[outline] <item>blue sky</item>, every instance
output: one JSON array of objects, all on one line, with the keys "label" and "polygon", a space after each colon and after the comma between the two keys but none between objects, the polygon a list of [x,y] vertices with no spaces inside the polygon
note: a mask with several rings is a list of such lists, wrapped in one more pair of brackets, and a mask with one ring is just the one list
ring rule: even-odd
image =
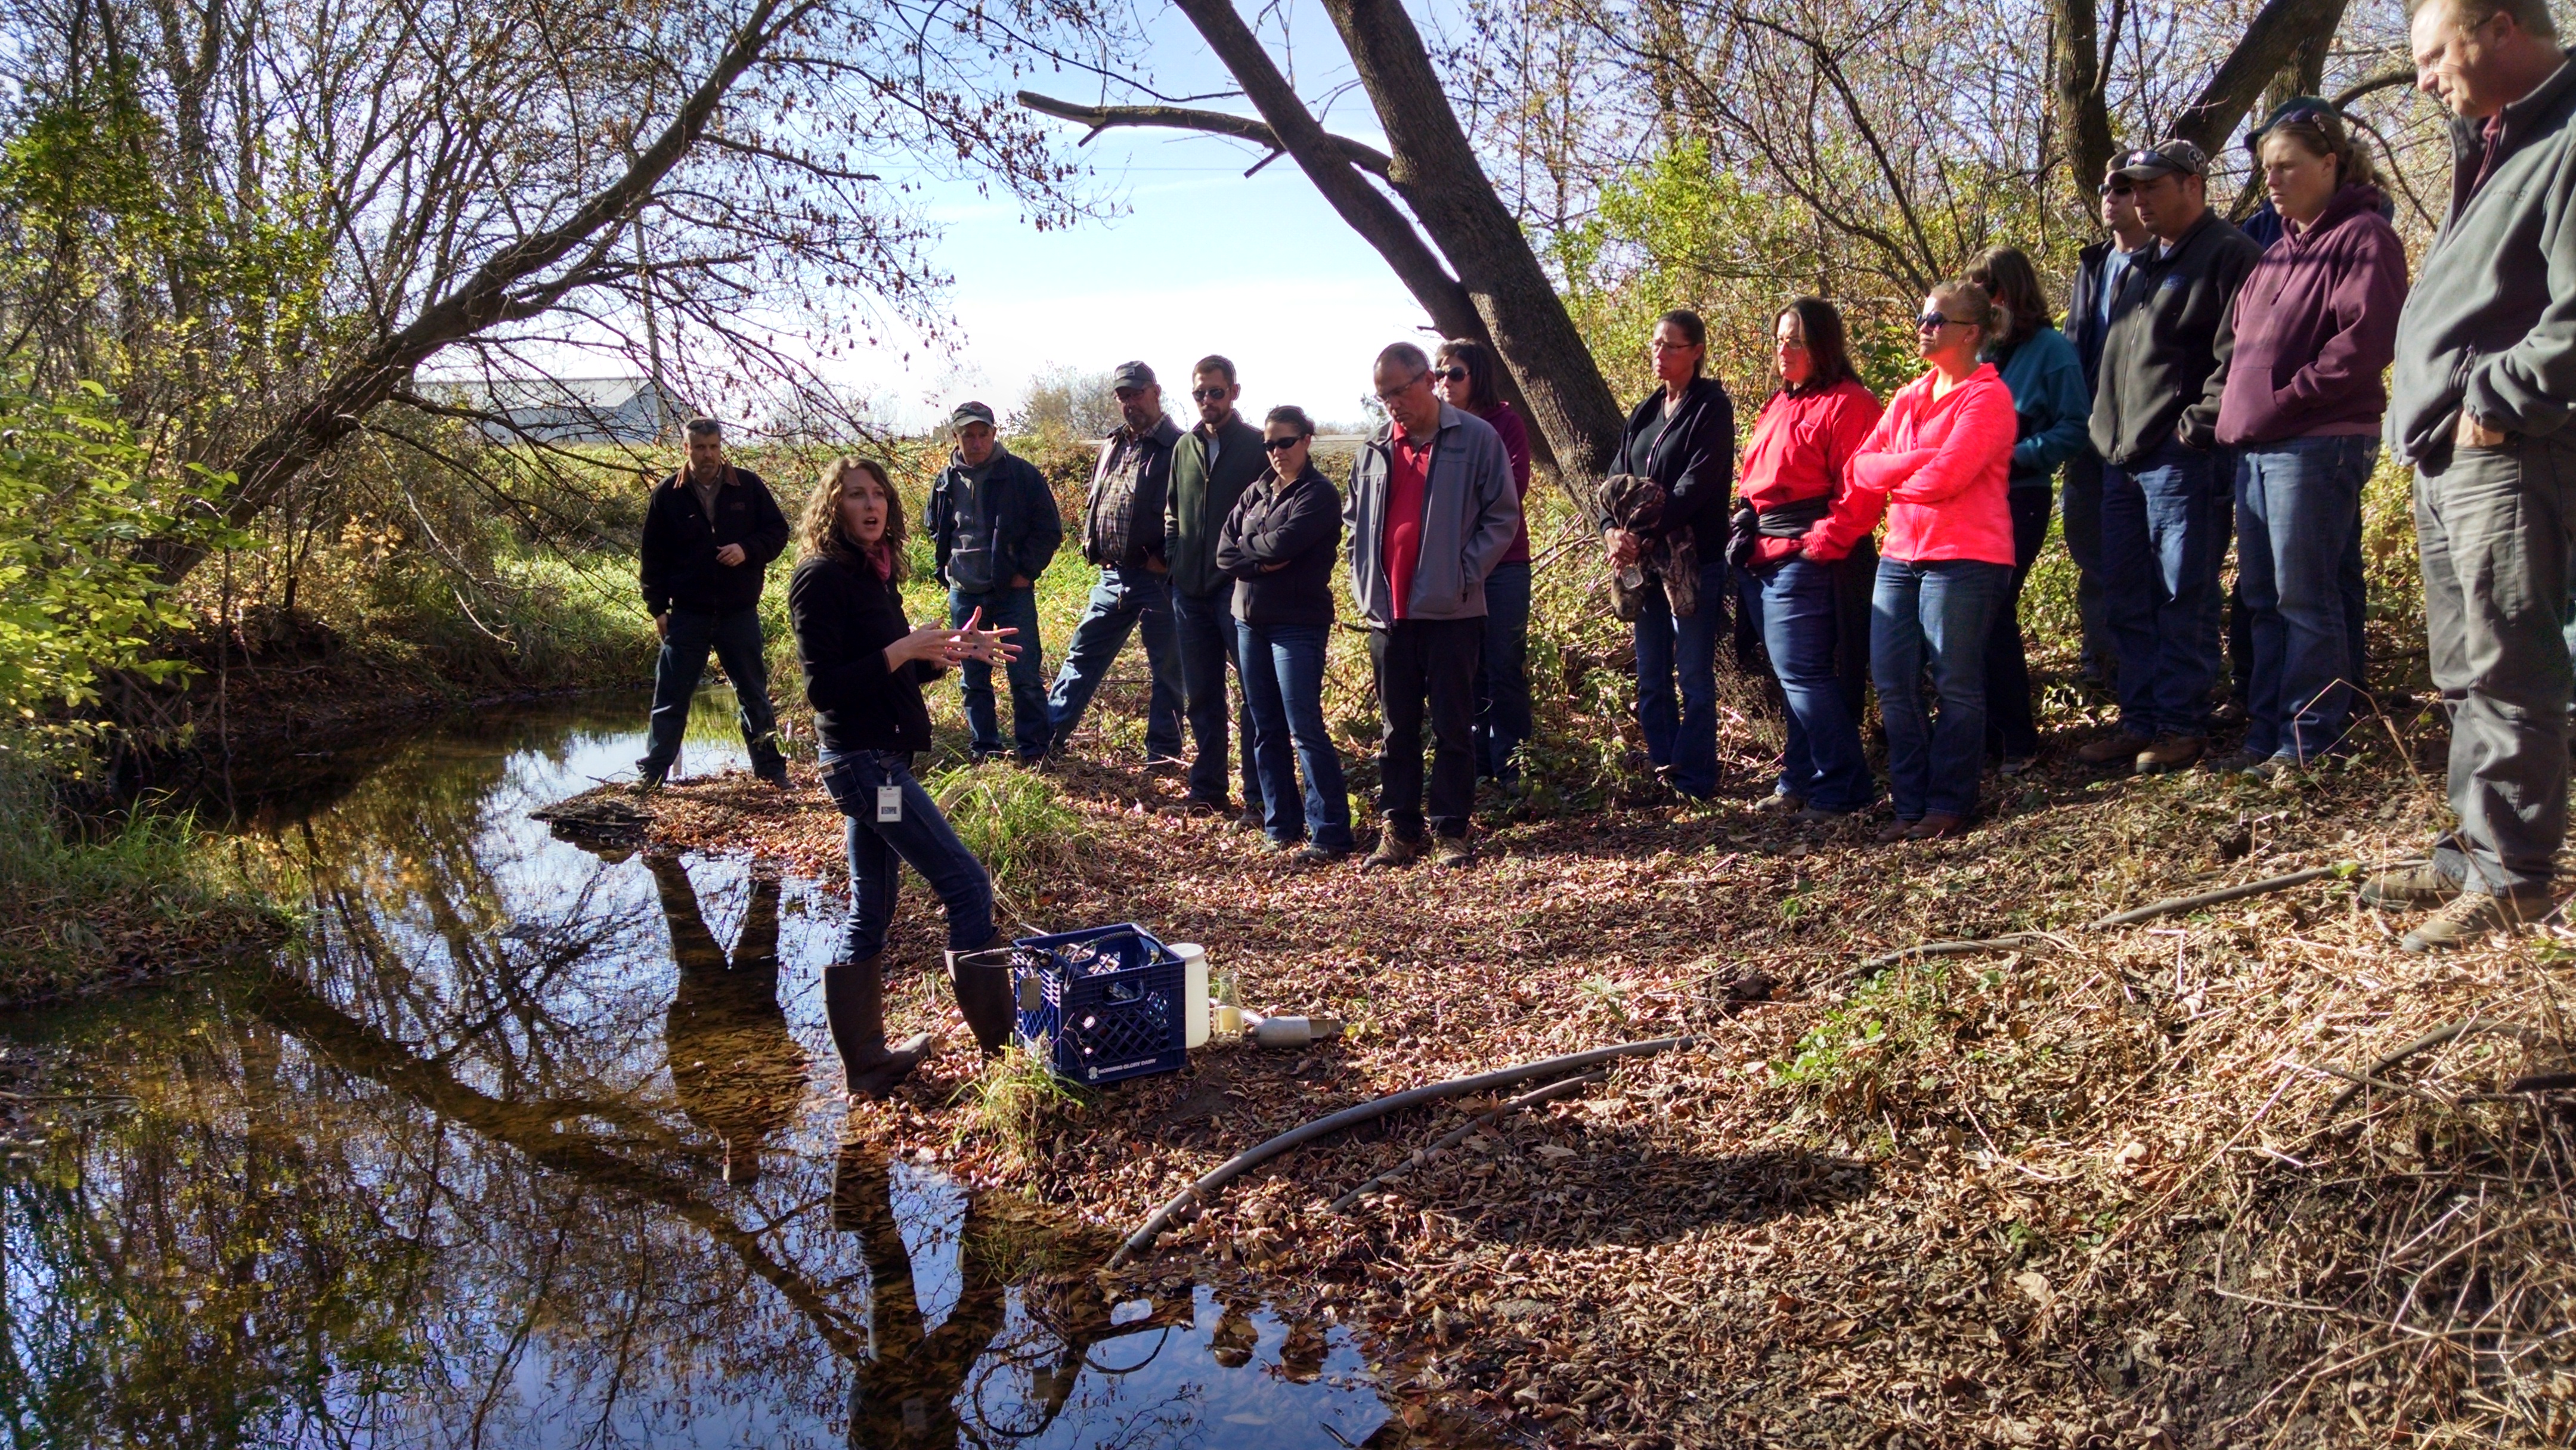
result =
[{"label": "blue sky", "polygon": [[[1052,364],[1095,370],[1140,357],[1162,374],[1168,399],[1179,406],[1190,362],[1214,351],[1239,364],[1247,413],[1279,403],[1299,403],[1322,420],[1357,420],[1374,352],[1390,340],[1420,336],[1427,319],[1375,252],[1339,219],[1286,157],[1247,180],[1241,173],[1262,153],[1246,144],[1176,132],[1120,129],[1108,132],[1080,153],[1123,215],[1043,234],[1022,222],[1011,198],[980,196],[970,183],[934,184],[925,211],[943,230],[933,258],[955,280],[944,306],[955,324],[953,356],[914,348],[908,364],[889,346],[835,368],[877,397],[889,423],[907,430],[929,426],[957,400],[976,395],[1005,410],[1018,402],[1029,377]],[[1232,87],[1185,19],[1168,9],[1151,22],[1155,83],[1167,95],[1201,94]],[[1348,75],[1348,63],[1325,17],[1310,2],[1291,9],[1300,53],[1332,65],[1296,77],[1309,102]],[[1343,93],[1326,118],[1334,129],[1383,144],[1363,95]],[[1032,79],[1029,88],[1080,102],[1098,98],[1097,81],[1068,75]],[[1250,114],[1240,98],[1199,104]]]}]

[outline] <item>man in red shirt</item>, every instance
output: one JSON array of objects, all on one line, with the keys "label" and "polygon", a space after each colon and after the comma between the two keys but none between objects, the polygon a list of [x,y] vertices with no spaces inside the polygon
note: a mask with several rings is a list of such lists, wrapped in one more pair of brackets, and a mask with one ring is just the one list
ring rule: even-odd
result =
[{"label": "man in red shirt", "polygon": [[[1485,633],[1484,581],[1510,548],[1520,525],[1520,504],[1503,441],[1484,420],[1444,403],[1434,390],[1431,363],[1419,346],[1397,342],[1381,352],[1375,364],[1374,386],[1390,420],[1359,452],[1345,509],[1354,594],[1367,621],[1383,722],[1380,807],[1386,827],[1364,870],[1407,865],[1430,848],[1434,865],[1456,868],[1472,859],[1466,838],[1477,772],[1472,737],[1475,680]],[[1425,819],[1422,730],[1427,714],[1435,740]]]}]

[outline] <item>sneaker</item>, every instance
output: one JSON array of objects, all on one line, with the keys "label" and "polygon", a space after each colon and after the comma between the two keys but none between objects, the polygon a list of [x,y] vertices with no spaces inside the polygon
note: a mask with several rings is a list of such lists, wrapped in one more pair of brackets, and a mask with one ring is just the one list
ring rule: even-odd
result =
[{"label": "sneaker", "polygon": [[1382,832],[1377,848],[1361,863],[1364,870],[1397,868],[1413,864],[1423,853],[1424,843],[1418,840],[1410,841],[1401,838],[1390,828]]},{"label": "sneaker", "polygon": [[2463,883],[2440,873],[2430,866],[2418,866],[2382,872],[2370,878],[2359,891],[2359,899],[2365,905],[2400,910],[2420,910],[2442,905],[2461,895],[2464,889]]},{"label": "sneaker", "polygon": [[1293,867],[1303,868],[1327,866],[1344,860],[1350,853],[1346,850],[1332,850],[1309,842],[1290,854],[1289,861]]},{"label": "sneaker", "polygon": [[1454,870],[1468,866],[1473,861],[1473,850],[1466,836],[1437,836],[1433,842],[1430,863],[1434,868]]},{"label": "sneaker", "polygon": [[1788,792],[1776,790],[1771,794],[1754,803],[1751,808],[1756,813],[1794,815],[1806,809],[1807,803],[1804,798]]},{"label": "sneaker", "polygon": [[2077,753],[2078,759],[2086,764],[2100,766],[2118,763],[2134,763],[2138,755],[2152,744],[2146,736],[2124,729],[2113,736],[2084,746]]},{"label": "sneaker", "polygon": [[2545,889],[2509,896],[2465,891],[2402,937],[2399,946],[2409,953],[2423,953],[2475,944],[2491,933],[2513,931],[2548,916],[2557,904]]},{"label": "sneaker", "polygon": [[2206,736],[2169,734],[2159,736],[2135,757],[2135,771],[2139,774],[2158,774],[2184,769],[2201,759],[2206,747]]}]

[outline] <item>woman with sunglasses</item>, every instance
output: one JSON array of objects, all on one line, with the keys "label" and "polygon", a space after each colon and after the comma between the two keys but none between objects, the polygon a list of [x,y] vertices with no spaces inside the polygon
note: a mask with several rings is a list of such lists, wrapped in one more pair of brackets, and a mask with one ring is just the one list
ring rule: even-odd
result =
[{"label": "woman with sunglasses", "polygon": [[[1281,405],[1266,415],[1263,446],[1270,465],[1243,493],[1222,527],[1215,555],[1217,571],[1234,581],[1232,601],[1245,693],[1253,721],[1251,749],[1262,792],[1265,836],[1274,850],[1291,851],[1294,865],[1324,865],[1344,858],[1354,845],[1342,766],[1325,724],[1321,701],[1325,663],[1335,612],[1331,579],[1342,531],[1341,501],[1335,488],[1310,460],[1315,427],[1303,409]],[[1298,766],[1305,772],[1302,817],[1295,811]]]},{"label": "woman with sunglasses", "polygon": [[[1474,742],[1479,776],[1511,790],[1519,775],[1512,755],[1531,733],[1531,707],[1526,672],[1526,637],[1531,606],[1530,543],[1525,514],[1511,545],[1486,581],[1486,636],[1476,684]],[[1531,451],[1525,423],[1509,402],[1497,396],[1495,356],[1486,345],[1470,338],[1444,341],[1434,353],[1435,390],[1444,401],[1489,423],[1503,442],[1516,490],[1525,510],[1530,478]]]},{"label": "woman with sunglasses", "polygon": [[1604,533],[1609,562],[1614,571],[1638,564],[1658,541],[1692,541],[1699,561],[1695,609],[1688,615],[1676,614],[1664,587],[1647,587],[1634,622],[1637,678],[1637,717],[1650,761],[1683,795],[1703,800],[1717,791],[1715,648],[1725,617],[1725,552],[1734,459],[1732,400],[1717,379],[1700,375],[1707,348],[1705,324],[1696,312],[1677,308],[1658,317],[1648,348],[1659,386],[1631,410],[1612,471],[1652,479],[1665,495],[1653,538],[1615,526]]},{"label": "woman with sunglasses", "polygon": [[2266,189],[2281,217],[2284,234],[2263,252],[2232,301],[2232,351],[2216,424],[2219,443],[2238,451],[2234,483],[2240,587],[2251,617],[2252,662],[2244,746],[2212,767],[2267,774],[2308,765],[2341,740],[2364,680],[2361,491],[2376,462],[2388,367],[2407,290],[2405,248],[2388,221],[2370,162],[2329,105],[2318,102],[2276,116],[2257,144]]},{"label": "woman with sunglasses", "polygon": [[1774,318],[1774,365],[1781,385],[1763,405],[1743,459],[1740,500],[1729,550],[1746,616],[1758,629],[1787,704],[1786,746],[1775,792],[1755,809],[1794,813],[1793,820],[1827,822],[1870,807],[1878,794],[1858,733],[1857,692],[1838,666],[1853,633],[1866,634],[1866,615],[1851,629],[1838,602],[1847,592],[1843,577],[1864,564],[1874,569],[1875,556],[1828,562],[1805,557],[1800,543],[1810,526],[1829,515],[1847,467],[1882,415],[1879,401],[1858,379],[1849,358],[1843,320],[1831,303],[1800,296]]},{"label": "woman with sunglasses", "polygon": [[913,755],[931,747],[930,723],[920,686],[966,659],[1006,665],[1017,653],[1009,628],[979,630],[980,610],[959,627],[908,624],[901,599],[905,528],[903,509],[881,463],[846,455],[826,466],[801,516],[802,555],[789,585],[789,615],[815,715],[821,781],[844,817],[852,905],[840,960],[823,968],[826,1015],[852,1098],[883,1098],[928,1054],[933,1039],[923,1033],[890,1050],[884,1031],[884,944],[897,896],[899,862],[910,864],[941,898],[947,919],[951,982],[961,1012],[985,1054],[998,1054],[1013,1026],[1010,985],[995,971],[959,971],[957,957],[1006,944],[993,919],[988,873],[957,837],[912,771]]},{"label": "woman with sunglasses", "polygon": [[[1962,279],[1941,284],[1928,297],[1918,323],[1918,349],[1927,371],[1899,391],[1846,472],[1846,487],[1829,516],[1811,528],[1802,543],[1808,558],[1837,560],[1887,515],[1873,603],[1872,674],[1887,731],[1895,821],[1877,835],[1881,842],[1942,837],[1960,833],[1974,814],[1985,739],[1984,665],[1991,620],[2009,588],[2015,557],[2007,489],[2017,423],[2011,392],[1980,351],[2010,331],[2010,315],[1982,286]],[[1921,687],[1927,671],[1938,699],[1938,718],[1926,722]]]}]

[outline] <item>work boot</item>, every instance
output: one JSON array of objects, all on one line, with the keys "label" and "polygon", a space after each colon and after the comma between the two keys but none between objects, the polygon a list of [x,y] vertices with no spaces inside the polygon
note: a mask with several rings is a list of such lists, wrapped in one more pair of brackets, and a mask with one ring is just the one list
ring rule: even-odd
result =
[{"label": "work boot", "polygon": [[1421,856],[1424,843],[1418,840],[1407,840],[1400,836],[1391,825],[1382,831],[1379,843],[1373,852],[1362,861],[1361,870],[1388,869],[1410,865]]},{"label": "work boot", "polygon": [[889,1050],[884,1036],[882,952],[862,960],[829,964],[823,970],[826,1013],[834,1043],[842,1059],[848,1091],[853,1096],[883,1100],[930,1053],[932,1035],[920,1034]]},{"label": "work boot", "polygon": [[998,1057],[1013,1035],[1017,1025],[1013,971],[1010,965],[1010,942],[1006,933],[996,930],[985,946],[973,952],[948,952],[947,968],[953,994],[983,1057]]},{"label": "work boot", "polygon": [[2139,774],[2160,774],[2184,769],[2200,759],[2204,752],[2207,740],[2204,736],[2167,733],[2159,736],[2135,757],[2135,771]]},{"label": "work boot", "polygon": [[1907,840],[1932,840],[1964,834],[1966,827],[1962,817],[1954,814],[1934,813],[1922,817],[1907,834]]},{"label": "work boot", "polygon": [[2078,759],[2088,765],[2102,766],[2125,762],[2134,764],[2135,758],[2152,744],[2146,736],[2123,729],[2113,736],[2089,744],[2077,750]]},{"label": "work boot", "polygon": [[1890,845],[1906,840],[1918,826],[1920,820],[1909,820],[1898,818],[1889,822],[1874,833],[1873,840],[1880,844]]},{"label": "work boot", "polygon": [[2501,896],[2463,891],[2454,900],[2401,937],[2400,947],[2409,953],[2422,953],[2475,944],[2492,932],[2510,932],[2548,916],[2556,904],[2545,888],[2513,895]]},{"label": "work boot", "polygon": [[2428,865],[2385,871],[2371,877],[2359,891],[2359,900],[2366,905],[2398,910],[2418,910],[2441,906],[2459,896],[2464,889],[2463,882],[2444,875]]},{"label": "work boot", "polygon": [[1452,870],[1464,868],[1473,861],[1473,851],[1465,835],[1438,835],[1433,843],[1430,861],[1434,868]]}]

